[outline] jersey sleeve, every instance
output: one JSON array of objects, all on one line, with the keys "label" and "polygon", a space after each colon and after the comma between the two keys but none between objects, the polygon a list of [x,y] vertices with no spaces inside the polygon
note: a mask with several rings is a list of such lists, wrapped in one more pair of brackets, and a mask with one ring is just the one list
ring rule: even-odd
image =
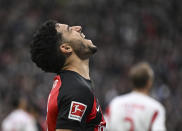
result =
[{"label": "jersey sleeve", "polygon": [[68,86],[72,86],[73,88],[66,87],[62,87],[62,89],[60,89],[60,92],[58,98],[58,113],[56,125],[56,129],[69,129],[82,131],[81,130],[85,128],[84,127],[86,124],[86,119],[89,114],[91,111],[93,105],[94,99],[94,97],[90,90],[86,87],[75,87],[75,85],[66,85]]},{"label": "jersey sleeve", "polygon": [[154,115],[156,118],[153,123],[152,127],[152,131],[166,131],[165,120],[166,120],[165,115],[165,109],[162,105],[156,113],[156,116],[154,112]]}]

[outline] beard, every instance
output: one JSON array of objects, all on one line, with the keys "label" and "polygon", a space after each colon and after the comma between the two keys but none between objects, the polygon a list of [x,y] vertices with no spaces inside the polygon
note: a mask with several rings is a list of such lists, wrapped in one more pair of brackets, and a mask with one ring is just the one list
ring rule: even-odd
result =
[{"label": "beard", "polygon": [[85,60],[90,58],[90,56],[91,56],[97,52],[97,47],[96,46],[92,44],[93,45],[87,44],[82,43],[84,42],[80,42],[77,46],[73,47],[74,50],[76,55],[82,60]]}]

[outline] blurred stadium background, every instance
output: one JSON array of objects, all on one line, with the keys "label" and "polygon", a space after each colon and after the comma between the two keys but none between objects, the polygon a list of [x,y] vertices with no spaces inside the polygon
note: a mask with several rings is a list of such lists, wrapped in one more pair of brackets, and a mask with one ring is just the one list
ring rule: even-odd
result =
[{"label": "blurred stadium background", "polygon": [[182,0],[92,0],[17,0],[0,0],[0,124],[4,118],[12,109],[11,101],[13,100],[14,94],[22,94],[30,97],[32,101],[36,104],[39,109],[39,119],[45,120],[47,98],[53,82],[53,74],[46,74],[35,66],[30,59],[29,47],[32,36],[35,30],[41,23],[50,18],[59,20],[62,23],[67,23],[71,25],[81,25],[86,36],[91,39],[98,46],[99,50],[97,54],[91,59],[91,74],[92,78],[95,83],[96,93],[104,110],[110,100],[115,96],[128,92],[131,88],[127,78],[128,69],[137,62],[142,61],[146,61],[150,63],[155,71],[155,83],[151,95],[163,103],[167,111],[167,127],[168,131],[182,131],[182,67],[182,43]]}]

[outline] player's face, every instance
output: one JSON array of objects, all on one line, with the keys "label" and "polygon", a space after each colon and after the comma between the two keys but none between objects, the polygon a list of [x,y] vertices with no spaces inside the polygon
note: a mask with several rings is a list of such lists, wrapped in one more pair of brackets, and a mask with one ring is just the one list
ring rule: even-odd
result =
[{"label": "player's face", "polygon": [[97,47],[93,44],[91,40],[85,38],[85,35],[81,32],[82,28],[81,26],[71,26],[64,24],[57,23],[56,26],[56,30],[62,34],[63,42],[67,43],[71,44],[70,45],[73,49],[77,56],[81,58],[82,59],[87,59],[93,54],[97,51]]}]

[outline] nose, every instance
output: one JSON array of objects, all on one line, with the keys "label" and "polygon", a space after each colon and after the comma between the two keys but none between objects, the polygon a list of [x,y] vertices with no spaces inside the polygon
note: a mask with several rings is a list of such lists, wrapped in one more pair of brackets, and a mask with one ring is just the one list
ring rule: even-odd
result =
[{"label": "nose", "polygon": [[81,26],[73,26],[71,27],[73,31],[74,30],[78,32],[81,32],[82,28]]}]

